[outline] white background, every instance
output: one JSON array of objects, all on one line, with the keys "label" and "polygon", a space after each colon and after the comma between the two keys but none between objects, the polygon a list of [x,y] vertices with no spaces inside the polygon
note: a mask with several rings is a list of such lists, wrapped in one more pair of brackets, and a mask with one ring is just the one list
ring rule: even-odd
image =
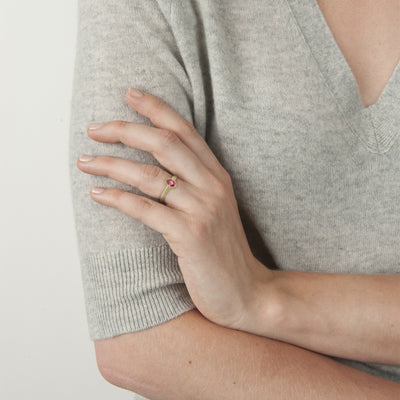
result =
[{"label": "white background", "polygon": [[110,384],[102,378],[97,368],[93,343],[89,338],[85,312],[72,209],[68,165],[68,134],[77,20],[77,0],[0,0],[0,191],[0,399],[9,400],[131,399],[133,394]]}]

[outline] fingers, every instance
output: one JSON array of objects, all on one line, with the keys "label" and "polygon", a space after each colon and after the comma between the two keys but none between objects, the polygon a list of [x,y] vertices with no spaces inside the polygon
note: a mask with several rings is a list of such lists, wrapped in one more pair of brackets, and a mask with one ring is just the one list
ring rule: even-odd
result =
[{"label": "fingers", "polygon": [[133,194],[117,188],[106,189],[100,188],[103,189],[100,193],[91,192],[91,197],[96,201],[104,205],[113,207],[120,210],[127,215],[142,222],[146,225],[167,237],[178,237],[184,234],[185,226],[185,222],[184,213],[152,200],[139,195]]},{"label": "fingers", "polygon": [[151,127],[143,124],[121,121],[112,121],[94,129],[88,129],[88,135],[93,139],[98,141],[112,143],[121,142],[131,147],[151,153],[167,170],[195,186],[200,187],[206,187],[211,178],[212,173],[204,165],[199,159],[179,138],[173,131]]},{"label": "fingers", "polygon": [[[166,180],[172,176],[167,172],[155,165],[148,164],[144,164],[111,156],[99,156],[97,157],[84,155],[86,156],[79,158],[77,164],[78,168],[84,172],[95,175],[106,176],[128,185],[134,186],[144,193],[158,200],[166,185]],[[165,203],[172,208],[187,212],[195,207],[198,202],[195,188],[189,183],[178,177],[176,187],[168,191],[165,199]]]},{"label": "fingers", "polygon": [[136,110],[149,119],[157,127],[163,129],[170,130],[176,133],[179,138],[201,161],[205,166],[213,172],[216,177],[223,178],[224,173],[221,171],[222,167],[220,163],[205,141],[190,122],[184,118],[160,99],[150,94],[141,92],[143,94],[140,98],[130,95],[131,91],[128,90],[126,96],[128,103]]},{"label": "fingers", "polygon": [[[222,198],[224,203],[234,196],[229,175],[216,158],[207,144],[190,123],[155,96],[143,93],[141,97],[134,98],[127,95],[127,99],[130,105],[153,122],[156,127],[124,121],[113,121],[102,124],[92,124],[88,128],[88,135],[94,140],[107,143],[121,142],[130,147],[151,153],[168,172],[154,165],[147,165],[110,156],[92,157],[89,161],[78,160],[77,165],[82,171],[90,174],[106,176],[126,184],[132,185],[152,197],[158,199],[165,188],[169,188],[164,205],[157,201],[119,189],[104,189],[99,193],[91,192],[92,198],[99,203],[116,208],[166,236],[178,238],[187,235],[188,221],[193,220],[193,211],[202,210],[204,201],[214,207],[215,199]],[[172,174],[178,177],[176,186],[172,188],[168,187],[166,181]]]}]

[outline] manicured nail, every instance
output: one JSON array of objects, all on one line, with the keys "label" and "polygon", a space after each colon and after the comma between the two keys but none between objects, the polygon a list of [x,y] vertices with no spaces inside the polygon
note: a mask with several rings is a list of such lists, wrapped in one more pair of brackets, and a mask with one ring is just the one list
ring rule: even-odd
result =
[{"label": "manicured nail", "polygon": [[103,123],[92,123],[88,125],[88,130],[93,130],[98,129],[104,125]]},{"label": "manicured nail", "polygon": [[105,189],[100,187],[93,187],[91,191],[93,191],[91,192],[95,194],[99,194],[103,192],[104,192]]},{"label": "manicured nail", "polygon": [[135,88],[133,88],[133,87],[129,89],[129,94],[130,96],[138,98],[139,97],[143,97],[143,93],[139,90]]},{"label": "manicured nail", "polygon": [[92,160],[96,157],[84,154],[82,154],[81,156],[80,154],[79,160],[83,162],[87,162]]}]

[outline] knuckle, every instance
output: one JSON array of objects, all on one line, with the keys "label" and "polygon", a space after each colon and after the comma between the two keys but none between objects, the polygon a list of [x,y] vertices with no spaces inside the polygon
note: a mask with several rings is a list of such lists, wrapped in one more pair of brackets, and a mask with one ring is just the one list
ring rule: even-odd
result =
[{"label": "knuckle", "polygon": [[111,156],[99,156],[98,155],[97,160],[101,165],[101,166],[106,168],[110,168],[114,166],[116,162],[115,158]]},{"label": "knuckle", "polygon": [[151,164],[144,164],[142,167],[142,175],[144,179],[153,178],[157,178],[160,174],[161,170],[158,166]]},{"label": "knuckle", "polygon": [[119,120],[115,120],[117,121],[113,121],[112,126],[113,128],[118,129],[123,129],[127,126],[128,122],[127,121]]},{"label": "knuckle", "polygon": [[118,170],[118,161],[115,157],[111,156],[98,156],[96,160],[97,166],[96,164],[97,171],[103,175],[111,178],[116,179],[117,174]]},{"label": "knuckle", "polygon": [[185,119],[184,119],[183,123],[188,134],[193,135],[199,135],[196,129],[193,124],[189,121]]},{"label": "knuckle", "polygon": [[230,194],[229,185],[224,181],[219,179],[214,176],[211,179],[211,186],[213,189],[213,193],[218,200],[222,200],[224,202],[228,200],[230,196]]},{"label": "knuckle", "polygon": [[159,133],[160,133],[160,139],[161,137],[160,144],[163,147],[168,147],[176,144],[179,140],[179,139],[175,132],[172,131],[167,129],[161,129]]},{"label": "knuckle", "polygon": [[213,189],[208,192],[206,196],[203,196],[204,205],[204,209],[207,210],[207,216],[213,220],[223,220],[226,215],[228,209],[232,202],[232,192],[229,185],[224,182],[213,175],[209,178],[210,185],[209,187]]},{"label": "knuckle", "polygon": [[113,189],[109,189],[109,195],[113,203],[118,203],[122,200],[123,196],[127,193],[124,190],[115,188],[111,188]]},{"label": "knuckle", "polygon": [[155,205],[155,203],[151,200],[145,197],[141,196],[141,197],[139,200],[139,208],[140,208],[142,212],[146,212],[152,209]]},{"label": "knuckle", "polygon": [[215,221],[219,221],[223,219],[223,216],[226,208],[227,202],[222,201],[221,199],[214,196],[212,197],[207,198],[209,199],[205,199],[205,208],[207,211],[207,218],[211,219]]},{"label": "knuckle", "polygon": [[129,132],[127,128],[129,123],[129,122],[121,120],[115,120],[110,123],[110,127],[113,132],[118,136],[119,140],[123,142],[125,141],[127,137]]},{"label": "knuckle", "polygon": [[152,104],[153,111],[157,113],[163,110],[165,106],[165,104],[160,98],[156,97],[155,97]]},{"label": "knuckle", "polygon": [[224,168],[222,168],[222,178],[225,183],[228,187],[232,187],[232,180],[231,176],[228,171]]},{"label": "knuckle", "polygon": [[203,218],[197,215],[193,215],[188,218],[187,223],[189,231],[193,236],[199,240],[204,240],[208,238],[210,233],[209,227],[207,223],[205,218]]}]

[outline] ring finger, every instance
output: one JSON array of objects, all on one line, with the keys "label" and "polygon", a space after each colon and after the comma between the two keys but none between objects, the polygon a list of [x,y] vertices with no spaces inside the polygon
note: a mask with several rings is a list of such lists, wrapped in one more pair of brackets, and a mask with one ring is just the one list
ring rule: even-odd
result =
[{"label": "ring finger", "polygon": [[[166,179],[171,178],[171,174],[155,165],[149,164],[144,164],[133,161],[111,156],[91,156],[85,155],[85,157],[80,156],[77,166],[84,172],[95,175],[106,176],[126,184],[137,187],[142,192],[154,198],[159,198],[166,186]],[[166,204],[172,208],[187,212],[193,208],[195,202],[197,203],[198,198],[195,187],[189,183],[178,177],[176,187],[170,189],[167,194],[164,200]],[[89,157],[94,157],[87,161],[82,161]]]},{"label": "ring finger", "polygon": [[201,188],[207,188],[209,183],[212,178],[212,173],[200,160],[179,138],[173,131],[151,127],[147,125],[124,121],[111,121],[96,129],[88,129],[88,135],[93,139],[102,142],[112,143],[121,142],[127,146],[151,153],[164,167],[186,181]]}]

